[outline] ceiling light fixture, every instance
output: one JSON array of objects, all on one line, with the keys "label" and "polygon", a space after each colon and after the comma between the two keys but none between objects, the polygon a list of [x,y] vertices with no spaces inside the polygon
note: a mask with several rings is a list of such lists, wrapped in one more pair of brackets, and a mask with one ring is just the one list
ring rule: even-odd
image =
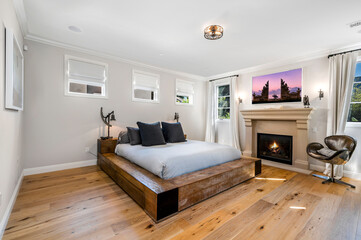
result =
[{"label": "ceiling light fixture", "polygon": [[204,29],[204,37],[209,40],[215,40],[220,39],[223,35],[223,27],[218,25],[210,25]]},{"label": "ceiling light fixture", "polygon": [[74,26],[69,26],[68,29],[73,32],[79,33],[83,31],[78,27]]}]

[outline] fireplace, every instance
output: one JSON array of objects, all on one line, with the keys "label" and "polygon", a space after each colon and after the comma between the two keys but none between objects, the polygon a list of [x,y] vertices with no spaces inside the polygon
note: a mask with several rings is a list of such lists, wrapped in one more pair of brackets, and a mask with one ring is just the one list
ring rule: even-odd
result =
[{"label": "fireplace", "polygon": [[292,165],[292,144],[293,146],[292,136],[271,134],[257,133],[257,157],[260,158],[278,162]]}]

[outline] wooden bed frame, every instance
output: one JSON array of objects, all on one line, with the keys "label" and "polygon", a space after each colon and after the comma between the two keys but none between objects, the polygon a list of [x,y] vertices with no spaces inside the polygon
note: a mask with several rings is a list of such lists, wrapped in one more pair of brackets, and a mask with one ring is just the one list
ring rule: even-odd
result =
[{"label": "wooden bed frame", "polygon": [[117,142],[117,139],[102,140],[98,139],[98,164],[102,170],[108,174],[128,195],[134,199],[155,222],[162,220],[182,210],[232,187],[236,185],[252,178],[261,173],[261,160],[257,158],[247,157],[243,157],[240,159],[198,171],[182,175],[171,179],[165,180],[119,156],[114,153]]}]

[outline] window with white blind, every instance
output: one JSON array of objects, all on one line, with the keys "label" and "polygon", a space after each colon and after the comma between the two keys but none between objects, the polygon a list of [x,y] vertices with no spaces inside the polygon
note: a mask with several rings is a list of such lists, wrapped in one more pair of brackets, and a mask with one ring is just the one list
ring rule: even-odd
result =
[{"label": "window with white blind", "polygon": [[175,102],[176,104],[183,105],[193,105],[194,99],[194,84],[191,82],[178,79],[176,79],[176,92],[175,97],[176,95]]},{"label": "window with white blind", "polygon": [[108,73],[107,68],[107,64],[88,60],[71,56],[65,55],[65,95],[70,96],[88,97],[101,98],[107,98],[107,75]]},{"label": "window with white blind", "polygon": [[135,101],[148,102],[155,103],[159,103],[159,94],[160,76],[157,74],[150,73],[142,71],[137,70],[133,70],[132,85],[132,100]]}]

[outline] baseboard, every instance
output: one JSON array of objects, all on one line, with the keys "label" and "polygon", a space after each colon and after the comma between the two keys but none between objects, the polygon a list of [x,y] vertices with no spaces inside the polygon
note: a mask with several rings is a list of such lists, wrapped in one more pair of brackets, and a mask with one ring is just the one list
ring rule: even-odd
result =
[{"label": "baseboard", "polygon": [[0,238],[1,240],[5,231],[6,226],[8,222],[8,220],[10,216],[14,205],[17,198],[24,175],[24,171],[23,170],[19,178],[16,186],[14,190],[11,198],[5,211],[3,218],[1,219],[0,226]]},{"label": "baseboard", "polygon": [[275,162],[271,161],[265,160],[262,159],[262,164],[275,167],[292,171],[299,172],[305,174],[311,174],[312,172],[313,171],[299,168],[289,165]]},{"label": "baseboard", "polygon": [[96,165],[97,163],[97,159],[91,159],[93,160],[81,161],[68,163],[53,165],[46,166],[40,167],[30,168],[24,169],[24,176],[26,176],[36,174],[45,173],[50,172],[63,170],[81,167]]},{"label": "baseboard", "polygon": [[[361,173],[353,172],[345,170],[344,171],[344,176],[347,177],[354,179],[361,180]],[[324,172],[325,168],[325,166],[313,164],[310,164],[310,169],[320,172]]]}]

